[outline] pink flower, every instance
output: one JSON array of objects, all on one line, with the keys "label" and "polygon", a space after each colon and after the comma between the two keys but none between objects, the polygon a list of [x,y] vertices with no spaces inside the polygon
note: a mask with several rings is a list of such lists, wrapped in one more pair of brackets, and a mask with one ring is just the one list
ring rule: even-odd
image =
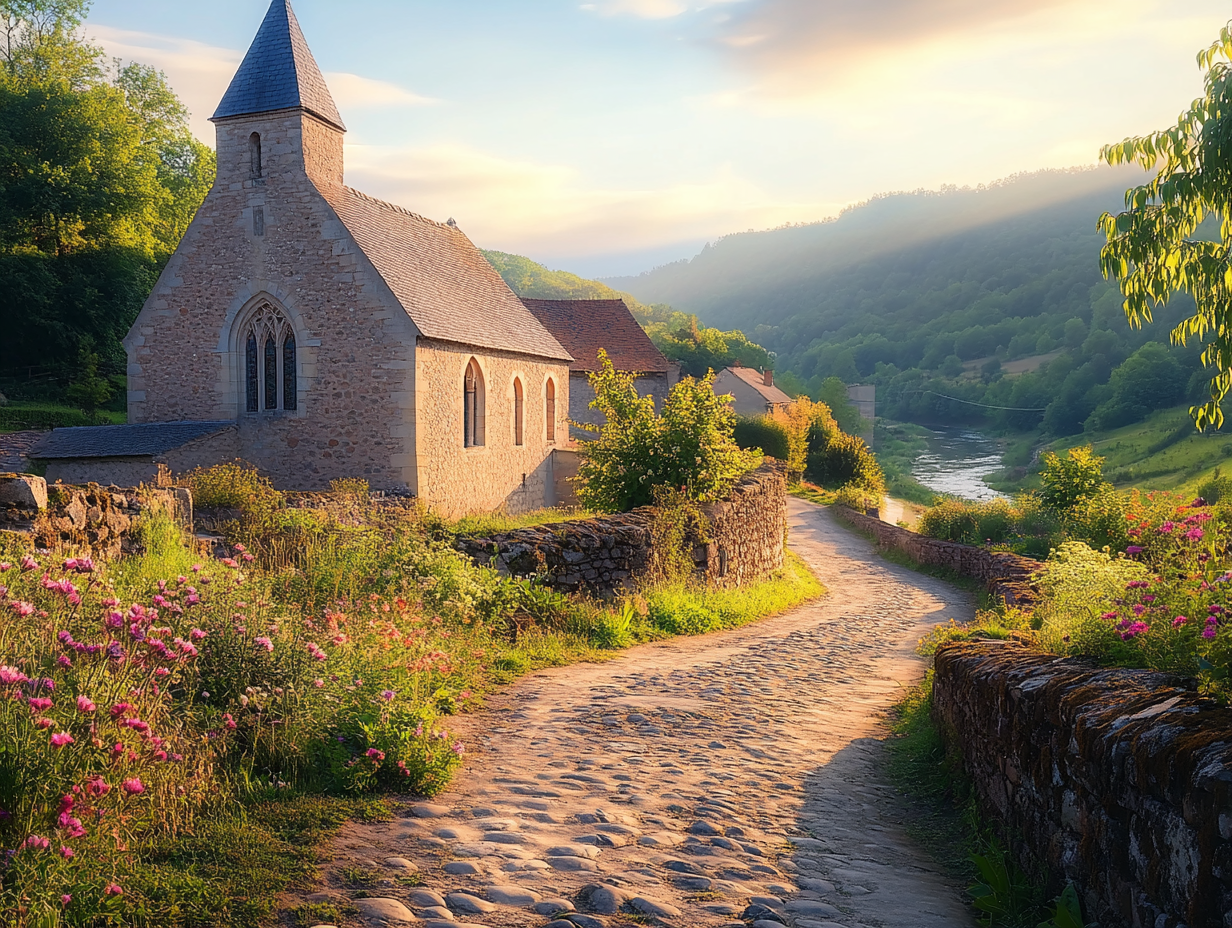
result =
[{"label": "pink flower", "polygon": [[105,895],[109,897],[114,896],[123,896],[123,889],[118,885],[114,883],[110,883],[105,890]]},{"label": "pink flower", "polygon": [[1207,626],[1201,633],[1203,638],[1209,640],[1215,638],[1217,633],[1215,626]]},{"label": "pink flower", "polygon": [[64,668],[68,668],[72,666],[72,659],[66,655],[62,654],[57,659],[57,664]]},{"label": "pink flower", "polygon": [[23,572],[26,572],[39,569],[38,563],[29,555],[24,555],[20,562],[20,566]]},{"label": "pink flower", "polygon": [[62,905],[67,906],[71,902],[72,898],[72,894],[63,894],[60,898]]},{"label": "pink flower", "polygon": [[367,757],[379,763],[385,759],[385,753],[375,748],[371,748],[366,751]]},{"label": "pink flower", "polygon": [[1126,555],[1134,556],[1141,553],[1143,549],[1139,546],[1131,545],[1126,548]]},{"label": "pink flower", "polygon": [[1160,533],[1169,534],[1175,529],[1175,524],[1169,521],[1161,524],[1158,530]]},{"label": "pink flower", "polygon": [[104,780],[96,777],[87,784],[87,792],[94,796],[99,797],[106,795],[111,789],[110,785]]},{"label": "pink flower", "polygon": [[23,846],[35,850],[45,850],[50,847],[50,843],[49,839],[36,835],[30,835],[25,841]]},{"label": "pink flower", "polygon": [[12,569],[12,564],[7,562],[0,562],[0,573],[8,571]]},{"label": "pink flower", "polygon": [[128,795],[137,795],[145,792],[145,786],[139,778],[132,778],[122,782],[121,787]]},{"label": "pink flower", "polygon": [[272,652],[274,648],[273,642],[268,637],[259,637],[254,640],[254,646],[263,649],[268,652]]},{"label": "pink flower", "polygon": [[460,756],[464,754],[465,750],[464,746],[462,742],[458,741],[453,744],[451,748],[452,752],[457,756]]},{"label": "pink flower", "polygon": [[208,636],[208,633],[198,628],[194,628],[190,633],[190,638],[194,641],[198,641],[202,640]]},{"label": "pink flower", "polygon": [[1204,532],[1199,528],[1195,528],[1187,532],[1184,537],[1188,540],[1193,541],[1201,540],[1204,536]]},{"label": "pink flower", "polygon": [[325,684],[322,679],[316,679],[313,683],[315,688],[323,688]]},{"label": "pink flower", "polygon": [[1172,624],[1174,628],[1178,628],[1188,622],[1188,617],[1181,615],[1177,615],[1174,619]]},{"label": "pink flower", "polygon": [[[75,855],[74,851],[69,847],[65,846],[61,846],[60,851],[61,856],[65,859],[72,859]],[[72,899],[69,895],[68,899]]]},{"label": "pink flower", "polygon": [[222,558],[221,563],[225,566],[231,568],[237,568],[238,564],[235,559],[231,558]]},{"label": "pink flower", "polygon": [[13,667],[5,665],[0,666],[0,684],[5,686],[24,683],[28,681],[28,677]]},{"label": "pink flower", "polygon": [[32,615],[35,611],[35,607],[31,603],[15,601],[10,604],[10,608],[14,611],[19,618],[24,618]]},{"label": "pink flower", "polygon": [[72,736],[64,732],[51,735],[50,742],[53,747],[62,748],[75,742]]},{"label": "pink flower", "polygon": [[42,697],[40,698],[31,698],[27,700],[31,710],[37,713],[45,711],[53,706],[53,701],[49,698]]},{"label": "pink flower", "polygon": [[46,730],[54,725],[53,719],[44,717],[34,719],[34,725],[41,730]]},{"label": "pink flower", "polygon": [[1101,614],[1101,618],[1105,620],[1114,620],[1118,618],[1118,612],[1106,612]]},{"label": "pink flower", "polygon": [[96,704],[87,697],[83,695],[77,698],[76,703],[79,712],[86,714],[95,712],[97,708]]},{"label": "pink flower", "polygon": [[380,694],[382,699],[387,702],[391,701],[396,698],[396,694],[394,691],[386,689]]}]

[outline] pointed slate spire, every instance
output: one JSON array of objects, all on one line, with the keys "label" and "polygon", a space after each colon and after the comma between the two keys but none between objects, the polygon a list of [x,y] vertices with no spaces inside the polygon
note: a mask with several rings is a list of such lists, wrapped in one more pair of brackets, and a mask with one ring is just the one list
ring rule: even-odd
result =
[{"label": "pointed slate spire", "polygon": [[345,127],[324,79],[307,44],[288,0],[273,0],[265,19],[212,119],[216,120],[291,108],[302,108],[344,132]]}]

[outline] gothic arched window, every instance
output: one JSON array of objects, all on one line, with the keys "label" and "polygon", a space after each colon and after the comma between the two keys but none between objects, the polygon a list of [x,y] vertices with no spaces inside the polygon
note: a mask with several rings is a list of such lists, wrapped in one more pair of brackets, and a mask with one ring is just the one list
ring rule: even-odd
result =
[{"label": "gothic arched window", "polygon": [[554,380],[549,378],[546,384],[545,398],[546,438],[547,442],[555,442],[556,438],[556,391]]},{"label": "gothic arched window", "polygon": [[477,447],[484,445],[485,419],[485,400],[482,373],[476,360],[472,359],[467,366],[464,378],[464,447]]},{"label": "gothic arched window", "polygon": [[245,408],[248,413],[298,410],[298,372],[296,343],[293,330],[285,315],[270,303],[261,302],[242,328],[241,343],[244,347]]}]

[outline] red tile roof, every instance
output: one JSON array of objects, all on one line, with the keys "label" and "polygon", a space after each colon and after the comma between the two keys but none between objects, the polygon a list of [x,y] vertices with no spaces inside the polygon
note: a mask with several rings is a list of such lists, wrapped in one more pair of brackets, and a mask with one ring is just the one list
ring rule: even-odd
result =
[{"label": "red tile roof", "polygon": [[571,355],[523,305],[467,236],[451,224],[432,221],[402,208],[377,200],[348,187],[322,185],[319,189],[424,337],[484,348],[508,351],[561,361],[572,361]]},{"label": "red tile roof", "polygon": [[569,352],[575,359],[570,366],[570,371],[591,372],[601,370],[597,355],[600,349],[605,350],[617,370],[640,373],[667,373],[671,366],[631,314],[623,300],[550,300],[522,298],[522,302],[539,321]]}]

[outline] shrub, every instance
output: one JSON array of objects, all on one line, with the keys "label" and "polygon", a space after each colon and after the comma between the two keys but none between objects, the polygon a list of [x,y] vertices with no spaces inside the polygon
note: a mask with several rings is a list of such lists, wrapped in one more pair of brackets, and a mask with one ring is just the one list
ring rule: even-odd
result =
[{"label": "shrub", "polygon": [[881,503],[880,495],[873,494],[864,488],[849,484],[837,490],[834,499],[834,503],[864,514],[869,510],[879,508]]},{"label": "shrub", "polygon": [[862,439],[836,430],[830,430],[823,422],[815,422],[809,433],[805,474],[810,480],[823,486],[833,487],[851,484],[877,494],[883,493],[885,489],[884,475],[874,456]]},{"label": "shrub", "polygon": [[738,478],[761,463],[759,456],[738,446],[733,439],[735,417],[730,408],[730,397],[714,395],[711,376],[703,379],[684,378],[672,389],[659,417],[652,398],[639,396],[632,375],[615,370],[604,352],[599,353],[604,368],[590,377],[596,396],[590,405],[604,414],[606,420],[596,440],[582,442],[587,454],[580,468],[578,497],[585,508],[602,512],[623,511],[652,503],[655,486],[678,487],[694,500],[711,501],[720,498]]},{"label": "shrub", "polygon": [[1079,503],[1100,494],[1107,486],[1103,478],[1102,467],[1105,459],[1093,455],[1091,446],[1070,449],[1065,459],[1050,451],[1044,457],[1044,469],[1040,474],[1043,485],[1040,496],[1045,506],[1056,512],[1066,512]]},{"label": "shrub", "polygon": [[790,431],[786,424],[768,416],[738,417],[733,430],[733,439],[739,447],[746,450],[759,452],[785,462],[790,458],[792,439]]}]

